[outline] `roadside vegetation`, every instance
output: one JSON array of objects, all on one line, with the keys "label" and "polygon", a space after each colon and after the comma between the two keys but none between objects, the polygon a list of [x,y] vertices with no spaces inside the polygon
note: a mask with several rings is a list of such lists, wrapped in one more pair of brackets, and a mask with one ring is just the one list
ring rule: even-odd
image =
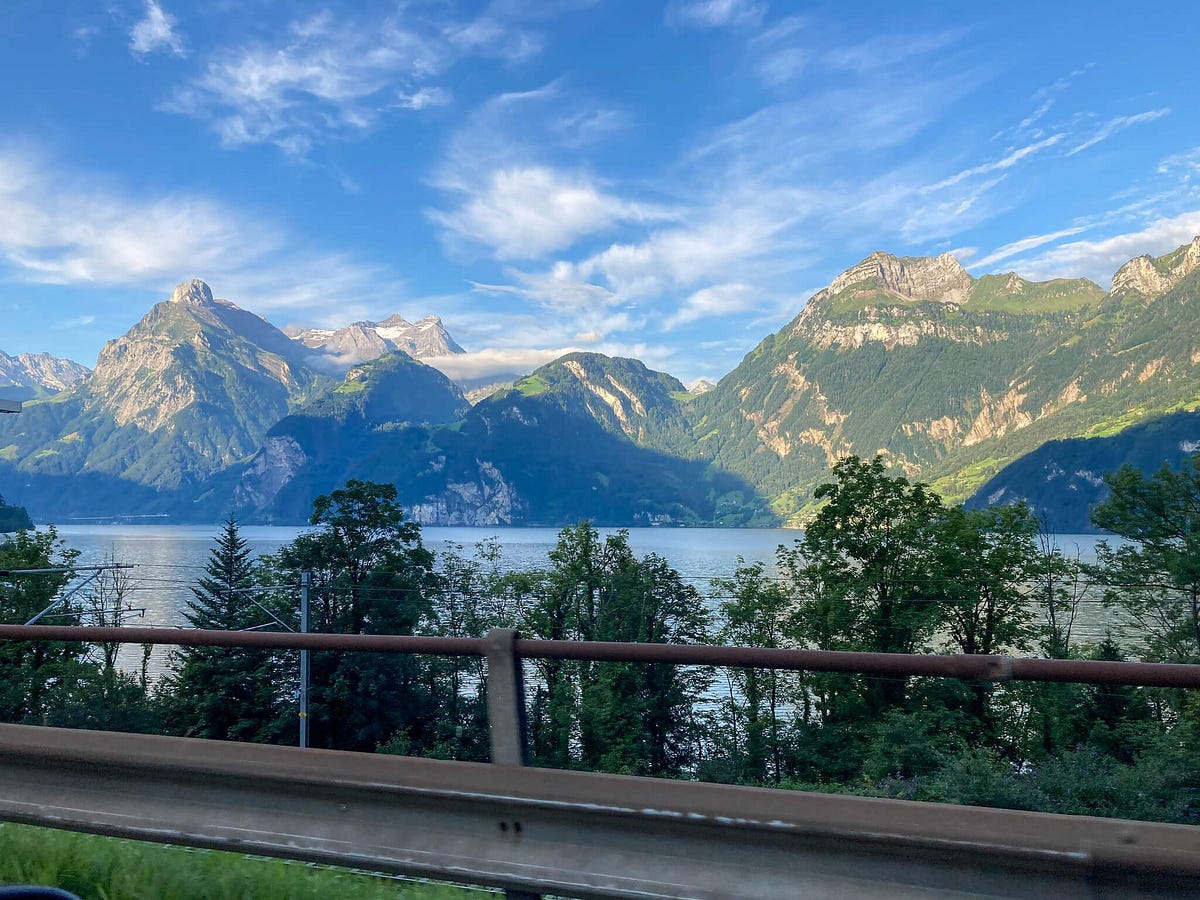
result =
[{"label": "roadside vegetation", "polygon": [[233,897],[242,900],[322,900],[333,897],[343,900],[473,900],[489,895],[479,890],[378,877],[350,870],[222,852],[198,850],[11,824],[0,822],[0,884],[52,885],[75,893],[83,900],[228,900]]}]

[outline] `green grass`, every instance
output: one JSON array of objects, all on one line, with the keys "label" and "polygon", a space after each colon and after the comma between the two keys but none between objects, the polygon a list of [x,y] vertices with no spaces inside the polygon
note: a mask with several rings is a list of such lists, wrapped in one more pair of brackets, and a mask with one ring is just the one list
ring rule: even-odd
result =
[{"label": "green grass", "polygon": [[521,379],[514,384],[514,388],[520,392],[523,396],[535,396],[549,391],[549,384],[540,377],[535,375],[531,375]]},{"label": "green grass", "polygon": [[478,900],[493,895],[468,888],[394,880],[348,870],[223,852],[205,851],[4,823],[0,823],[0,884],[34,884],[60,887],[88,900],[225,900],[232,897],[253,900],[340,898],[348,900]]}]

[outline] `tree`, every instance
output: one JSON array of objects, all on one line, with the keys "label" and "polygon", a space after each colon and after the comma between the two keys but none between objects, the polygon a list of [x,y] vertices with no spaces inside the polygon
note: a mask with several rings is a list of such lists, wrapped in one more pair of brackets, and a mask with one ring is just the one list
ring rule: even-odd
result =
[{"label": "tree", "polygon": [[1166,465],[1151,477],[1128,465],[1104,477],[1112,496],[1094,508],[1091,519],[1098,526],[1131,542],[1115,548],[1103,541],[1097,548],[1097,578],[1106,587],[1105,604],[1120,609],[1133,625],[1145,635],[1145,656],[1152,661],[1200,662],[1200,453],[1175,470]]},{"label": "tree", "polygon": [[[280,739],[290,728],[287,714],[292,708],[290,690],[295,683],[296,655],[255,648],[180,647],[169,659],[170,672],[160,688],[168,728],[181,735],[222,740],[271,742]],[[200,629],[242,631],[268,624],[276,629],[279,615],[291,615],[260,583],[250,551],[233,517],[224,523],[209,554],[204,575],[193,588],[184,616],[190,626]]]},{"label": "tree", "polygon": [[[58,708],[80,693],[88,668],[85,659],[86,649],[78,644],[38,641],[0,641],[0,721],[42,724]],[[0,621],[17,624],[25,622],[44,610],[72,576],[71,568],[78,554],[59,541],[56,530],[52,526],[41,532],[20,531],[0,544],[0,570],[63,568],[62,572],[36,575],[0,574]],[[58,610],[57,624],[79,625],[78,607],[68,603]]]},{"label": "tree", "polygon": [[[790,582],[798,608],[791,635],[801,644],[821,649],[886,653],[913,653],[925,647],[940,619],[939,586],[935,580],[932,536],[945,511],[941,501],[927,486],[890,473],[879,455],[868,463],[852,455],[841,460],[833,469],[834,482],[818,486],[813,497],[825,502],[792,549],[779,547],[779,567]],[[859,697],[872,718],[905,702],[906,682],[902,679],[868,679]],[[845,684],[844,679],[829,685]]]},{"label": "tree", "polygon": [[[331,633],[409,634],[432,613],[430,596],[436,584],[432,553],[421,544],[420,525],[405,519],[394,485],[350,480],[343,488],[315,499],[311,523],[319,529],[301,535],[280,550],[270,562],[279,580],[298,586],[302,572],[312,573],[310,630]],[[420,752],[437,744],[437,707],[422,661],[408,654],[342,654],[322,650],[311,655],[310,738],[313,746],[371,751],[391,740]]]},{"label": "tree", "polygon": [[[736,780],[754,783],[779,782],[783,774],[784,741],[781,732],[781,709],[787,694],[790,698],[796,677],[775,669],[728,669],[729,707],[731,718],[730,741]],[[765,577],[763,563],[747,563],[740,558],[732,578],[715,580],[712,587],[722,595],[718,609],[723,623],[719,638],[727,645],[772,648],[782,647],[791,602],[782,584]]]},{"label": "tree", "polygon": [[[578,662],[539,660],[530,717],[533,755],[538,764],[564,768],[575,766],[634,774],[678,774],[693,762],[692,708],[707,687],[707,678],[695,671],[666,665]],[[540,575],[533,585],[534,601],[523,611],[519,626],[525,634],[548,639],[694,643],[706,640],[708,617],[699,594],[659,557],[652,554],[638,560],[629,546],[627,531],[601,538],[588,521],[563,529],[550,555],[553,569]]]}]

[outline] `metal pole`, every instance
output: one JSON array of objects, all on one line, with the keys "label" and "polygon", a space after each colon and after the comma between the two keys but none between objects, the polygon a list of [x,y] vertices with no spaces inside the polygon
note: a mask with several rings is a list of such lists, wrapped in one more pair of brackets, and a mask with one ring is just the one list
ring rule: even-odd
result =
[{"label": "metal pole", "polygon": [[[301,649],[300,654],[299,722],[299,747],[304,748],[309,747],[308,708],[309,666],[309,653],[308,649]],[[307,633],[309,628],[309,596],[311,577],[311,572],[301,572],[301,586],[300,633]]]},{"label": "metal pole", "polygon": [[[525,697],[523,679],[523,662],[515,652],[518,631],[506,628],[492,628],[485,635],[487,662],[487,701],[492,763],[505,766],[525,766],[527,753]],[[505,891],[505,900],[541,900],[542,894],[520,889],[510,888]],[[521,827],[516,823],[511,832],[511,838],[515,843],[521,841]],[[499,826],[502,832],[509,834],[507,823],[502,821]]]}]

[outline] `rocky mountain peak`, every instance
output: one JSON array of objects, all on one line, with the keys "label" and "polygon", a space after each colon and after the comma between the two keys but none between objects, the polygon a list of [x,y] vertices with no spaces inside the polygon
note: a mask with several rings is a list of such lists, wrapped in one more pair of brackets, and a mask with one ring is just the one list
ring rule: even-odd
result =
[{"label": "rocky mountain peak", "polygon": [[214,303],[214,298],[210,287],[203,281],[199,279],[193,279],[177,285],[170,298],[170,302],[200,305],[210,305]]},{"label": "rocky mountain peak", "polygon": [[873,285],[902,299],[915,300],[928,300],[960,303],[965,299],[974,280],[951,254],[945,253],[935,258],[921,257],[897,257],[885,252],[875,252],[834,279],[828,290],[833,296],[849,288],[862,285]]},{"label": "rocky mountain peak", "polygon": [[1195,236],[1191,242],[1166,255],[1156,258],[1146,255],[1135,258],[1121,266],[1113,276],[1111,293],[1115,295],[1127,292],[1136,292],[1149,299],[1160,295],[1170,290],[1184,278],[1200,267],[1200,236]]}]

